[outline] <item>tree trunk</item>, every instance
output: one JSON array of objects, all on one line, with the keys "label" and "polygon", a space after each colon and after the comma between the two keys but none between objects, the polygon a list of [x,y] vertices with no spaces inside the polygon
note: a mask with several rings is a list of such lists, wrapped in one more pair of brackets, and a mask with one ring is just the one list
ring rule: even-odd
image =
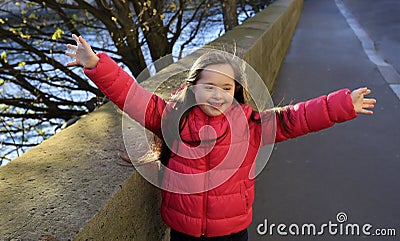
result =
[{"label": "tree trunk", "polygon": [[237,0],[221,0],[222,9],[224,24],[225,31],[228,31],[232,29],[236,26],[238,25],[237,5]]},{"label": "tree trunk", "polygon": [[168,29],[165,27],[161,16],[162,16],[164,6],[164,2],[161,0],[146,1],[140,0],[142,1],[132,1],[136,13],[140,24],[150,51],[153,62],[164,56],[172,53],[172,45],[169,43],[167,33]]}]

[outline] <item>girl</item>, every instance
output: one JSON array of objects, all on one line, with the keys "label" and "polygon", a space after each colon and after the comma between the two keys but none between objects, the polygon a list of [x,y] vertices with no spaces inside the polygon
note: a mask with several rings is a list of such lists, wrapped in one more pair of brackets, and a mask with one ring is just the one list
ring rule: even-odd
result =
[{"label": "girl", "polygon": [[[245,82],[238,62],[227,54],[221,54],[216,51],[203,55],[193,64],[184,87],[176,93],[169,103],[143,88],[108,56],[104,53],[95,54],[88,43],[82,37],[72,36],[77,45],[66,45],[73,51],[65,54],[75,59],[68,66],[84,65],[84,72],[117,106],[125,111],[133,118],[163,140],[160,158],[167,167],[163,177],[161,214],[163,219],[171,229],[171,240],[228,240],[243,241],[248,240],[247,229],[252,219],[252,206],[254,199],[254,179],[249,177],[260,146],[284,140],[332,126],[335,122],[342,122],[355,118],[357,113],[371,114],[376,100],[363,97],[372,92],[366,88],[357,89],[351,92],[347,89],[340,90],[328,95],[293,105],[260,112],[255,111],[246,103],[246,92],[243,86]],[[174,129],[179,133],[174,135]]]}]

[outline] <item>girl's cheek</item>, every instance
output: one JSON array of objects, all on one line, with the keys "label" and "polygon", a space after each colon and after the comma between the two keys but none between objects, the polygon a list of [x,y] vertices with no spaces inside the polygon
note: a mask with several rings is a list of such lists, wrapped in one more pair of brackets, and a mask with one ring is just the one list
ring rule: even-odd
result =
[{"label": "girl's cheek", "polygon": [[195,97],[197,104],[199,104],[206,103],[209,98],[210,98],[210,94],[205,91],[199,90],[195,92]]},{"label": "girl's cheek", "polygon": [[234,101],[234,96],[229,93],[229,94],[226,95],[226,97],[227,101],[232,102]]},{"label": "girl's cheek", "polygon": [[195,95],[195,99],[197,104],[199,104],[204,103],[204,99],[202,95],[201,94],[197,92]]}]

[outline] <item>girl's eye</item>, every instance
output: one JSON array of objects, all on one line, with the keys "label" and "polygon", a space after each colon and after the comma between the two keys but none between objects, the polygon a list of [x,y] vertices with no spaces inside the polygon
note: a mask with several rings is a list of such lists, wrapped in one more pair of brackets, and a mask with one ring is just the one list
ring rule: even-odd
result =
[{"label": "girl's eye", "polygon": [[223,88],[225,91],[230,91],[231,89],[231,87],[227,87]]},{"label": "girl's eye", "polygon": [[214,88],[214,86],[210,85],[204,85],[204,89],[209,90],[213,90]]}]

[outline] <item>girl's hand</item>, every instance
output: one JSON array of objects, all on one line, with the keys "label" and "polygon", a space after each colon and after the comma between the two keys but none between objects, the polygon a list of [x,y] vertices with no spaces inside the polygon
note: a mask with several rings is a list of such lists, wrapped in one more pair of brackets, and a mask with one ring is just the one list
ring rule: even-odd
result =
[{"label": "girl's hand", "polygon": [[376,103],[376,99],[370,98],[364,98],[364,96],[370,94],[371,90],[365,87],[364,88],[360,88],[355,90],[351,92],[351,96],[355,111],[358,113],[365,114],[373,114],[373,111],[369,110],[365,109],[367,108],[370,109],[374,108],[374,104]]},{"label": "girl's hand", "polygon": [[82,66],[85,68],[95,68],[99,60],[99,58],[93,51],[91,47],[82,36],[77,37],[75,34],[72,34],[72,38],[76,41],[77,45],[75,45],[67,44],[67,48],[71,50],[74,50],[76,52],[66,52],[66,55],[75,59],[74,61],[67,63],[67,66]]}]

